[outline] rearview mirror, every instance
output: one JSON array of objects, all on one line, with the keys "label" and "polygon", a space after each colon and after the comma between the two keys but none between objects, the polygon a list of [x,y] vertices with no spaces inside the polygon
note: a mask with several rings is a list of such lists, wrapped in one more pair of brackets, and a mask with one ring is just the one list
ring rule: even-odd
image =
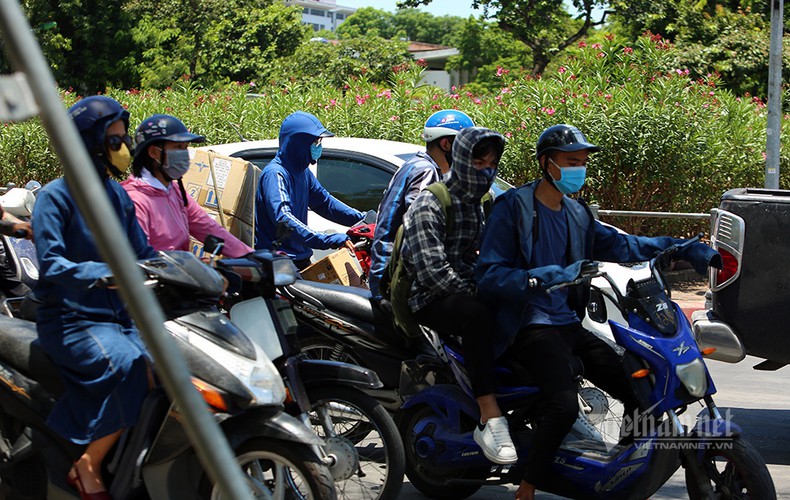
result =
[{"label": "rearview mirror", "polygon": [[592,288],[590,291],[590,295],[587,307],[587,315],[590,320],[599,323],[605,323],[607,320],[607,314],[605,300],[603,295],[599,290]]}]

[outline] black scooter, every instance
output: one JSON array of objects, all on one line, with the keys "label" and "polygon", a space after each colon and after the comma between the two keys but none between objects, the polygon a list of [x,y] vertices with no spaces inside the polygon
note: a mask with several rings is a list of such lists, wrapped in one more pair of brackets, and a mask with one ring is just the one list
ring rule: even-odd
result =
[{"label": "black scooter", "polygon": [[[403,443],[392,418],[379,403],[365,392],[379,390],[383,385],[374,371],[354,364],[309,359],[298,351],[295,337],[297,323],[289,303],[277,297],[276,289],[264,277],[293,271],[293,264],[288,257],[272,255],[271,259],[261,259],[261,251],[243,258],[218,260],[215,267],[230,281],[229,292],[222,304],[232,321],[267,353],[282,376],[290,395],[285,409],[300,418],[326,441],[323,451],[334,477],[339,498],[355,498],[388,499],[397,497],[404,479],[405,457]],[[213,237],[204,247],[217,253]]]},{"label": "black scooter", "polygon": [[[284,412],[285,389],[280,375],[261,349],[212,305],[223,291],[224,283],[220,275],[187,252],[162,252],[158,257],[138,262],[154,288],[168,318],[166,327],[175,338],[193,376],[193,384],[213,411],[249,480],[249,487],[256,498],[336,498],[331,473],[314,451],[325,443],[298,420]],[[65,479],[74,459],[82,453],[82,447],[72,444],[50,430],[44,422],[63,387],[58,370],[38,345],[35,323],[21,319],[0,315],[0,491],[11,498],[78,498],[77,492],[66,485]],[[181,423],[180,410],[169,401],[162,389],[154,389],[147,397],[138,423],[125,433],[105,462],[104,478],[110,493],[115,500],[140,497],[161,498],[217,498],[218,490],[202,467]],[[12,305],[8,310],[21,311]]]}]

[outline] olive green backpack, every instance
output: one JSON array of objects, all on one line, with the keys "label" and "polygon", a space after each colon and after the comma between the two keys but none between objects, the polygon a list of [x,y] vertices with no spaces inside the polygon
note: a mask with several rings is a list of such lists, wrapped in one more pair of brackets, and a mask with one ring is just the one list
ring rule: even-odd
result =
[{"label": "olive green backpack", "polygon": [[[418,323],[408,304],[414,278],[406,271],[401,254],[401,249],[403,238],[403,224],[398,229],[394,242],[391,255],[380,282],[380,289],[383,297],[390,300],[395,325],[409,338],[417,338],[422,334]],[[452,233],[453,218],[448,216],[448,212],[451,206],[451,198],[447,186],[442,182],[436,182],[425,187],[439,199],[446,222],[446,234]]]}]

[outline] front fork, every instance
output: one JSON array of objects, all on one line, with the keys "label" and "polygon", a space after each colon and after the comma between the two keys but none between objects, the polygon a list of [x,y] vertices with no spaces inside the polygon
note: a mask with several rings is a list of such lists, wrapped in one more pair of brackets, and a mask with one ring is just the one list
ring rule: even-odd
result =
[{"label": "front fork", "polygon": [[[692,447],[682,446],[680,455],[682,466],[689,472],[696,484],[698,491],[702,493],[702,497],[711,500],[717,499],[715,492],[710,484],[710,480],[705,471],[701,458],[705,454],[700,454],[698,450]],[[707,407],[709,417],[717,422],[723,419],[711,395],[707,395],[704,399]],[[678,434],[686,437],[690,436],[674,411],[670,410],[668,413]],[[691,442],[691,439],[685,442]]]}]

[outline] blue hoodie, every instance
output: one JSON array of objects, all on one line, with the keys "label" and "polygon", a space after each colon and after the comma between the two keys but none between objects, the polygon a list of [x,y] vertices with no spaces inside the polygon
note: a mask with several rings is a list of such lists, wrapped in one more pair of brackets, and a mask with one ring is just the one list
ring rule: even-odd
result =
[{"label": "blue hoodie", "polygon": [[281,126],[279,136],[279,149],[275,158],[262,170],[256,195],[255,240],[255,249],[271,249],[276,236],[278,222],[284,222],[294,231],[282,243],[281,249],[296,261],[312,257],[312,248],[321,249],[336,248],[342,246],[348,238],[346,234],[328,234],[316,232],[306,225],[308,207],[319,215],[336,223],[350,226],[362,219],[365,214],[346,205],[335,198],[323,188],[308,167],[312,161],[310,146],[318,137],[333,136],[313,114],[298,111],[285,118]]}]

